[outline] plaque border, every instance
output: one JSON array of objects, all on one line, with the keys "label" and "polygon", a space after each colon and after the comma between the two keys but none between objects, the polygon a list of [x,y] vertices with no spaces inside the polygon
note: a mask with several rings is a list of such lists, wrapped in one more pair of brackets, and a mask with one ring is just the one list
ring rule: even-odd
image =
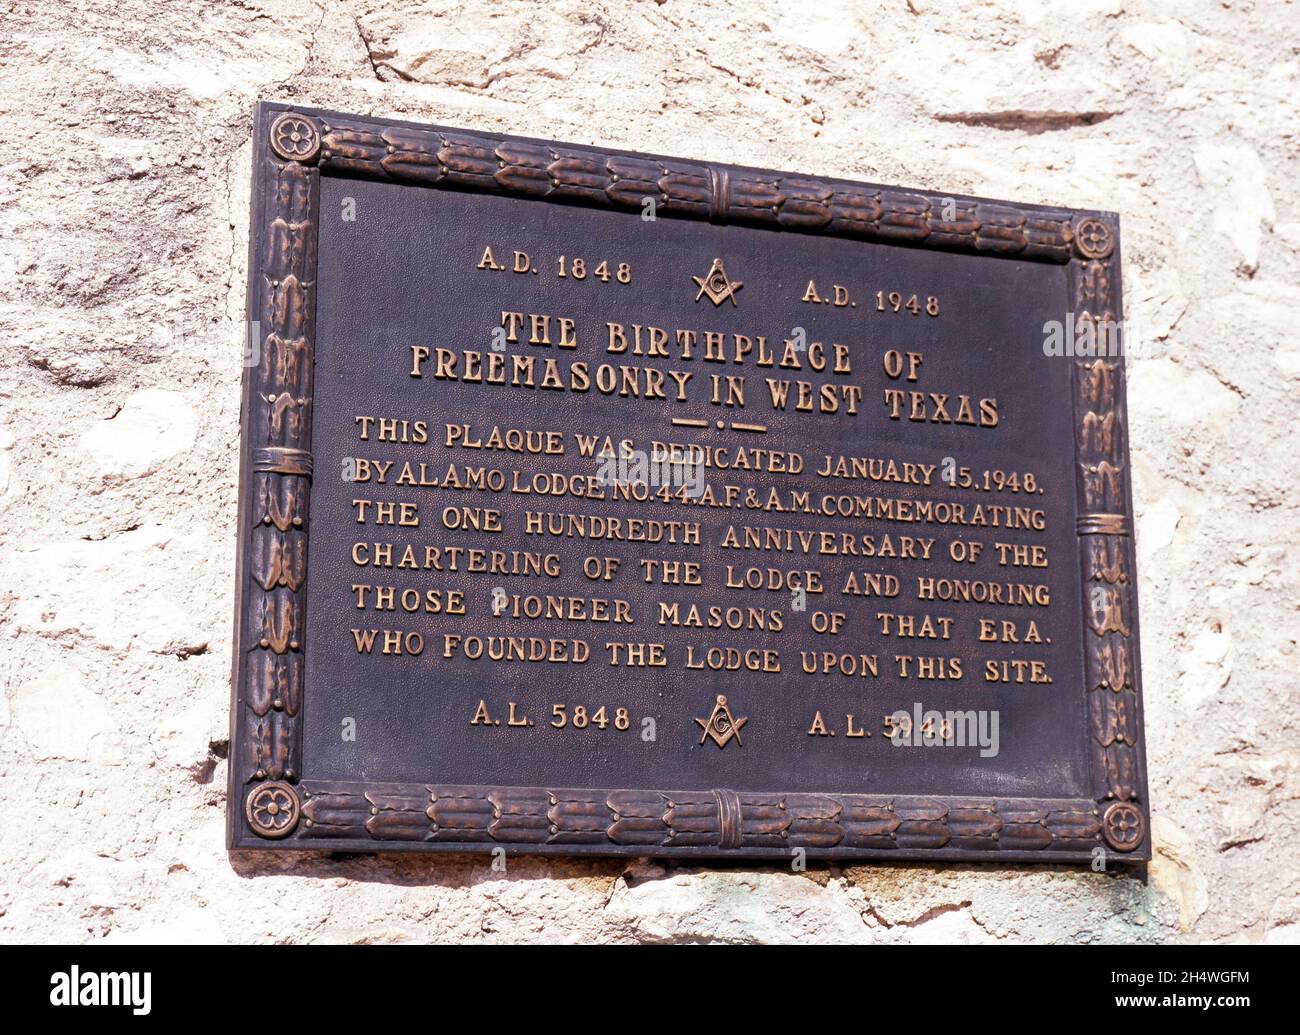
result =
[{"label": "plaque border", "polygon": [[248,304],[252,351],[243,382],[227,847],[361,851],[445,851],[602,856],[789,858],[796,848],[824,859],[1049,862],[1141,862],[1151,859],[1142,716],[1133,520],[1123,354],[1073,357],[1076,485],[1090,798],[1029,798],[623,789],[588,789],[324,781],[311,778],[302,747],[310,491],[312,477],[311,424],[320,176],[335,175],[635,212],[651,196],[663,216],[1066,264],[1076,336],[1121,326],[1119,219],[1115,213],[1019,204],[364,117],[260,101],[254,122]]}]

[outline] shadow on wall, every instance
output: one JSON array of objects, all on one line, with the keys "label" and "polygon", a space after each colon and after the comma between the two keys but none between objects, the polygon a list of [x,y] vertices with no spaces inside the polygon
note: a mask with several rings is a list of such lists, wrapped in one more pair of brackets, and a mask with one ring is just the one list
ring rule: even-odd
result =
[{"label": "shadow on wall", "polygon": [[[875,879],[909,871],[935,873],[934,864],[922,862],[879,863],[851,866],[811,859],[804,870],[794,871],[789,863],[779,861],[715,860],[705,865],[647,858],[609,858],[593,860],[499,853],[494,856],[490,848],[480,852],[456,852],[437,857],[410,853],[264,852],[241,850],[228,852],[232,870],[243,879],[275,876],[351,881],[409,887],[468,888],[488,881],[594,879],[623,880],[629,887],[678,874],[709,872],[750,872],[806,878],[824,886],[831,879],[845,878],[853,885],[869,874]],[[1150,883],[1146,864],[1119,866],[1094,875],[1078,865],[990,864],[952,864],[942,869],[943,877],[956,880],[966,875],[1000,875],[1006,878],[1035,874],[1086,877],[1096,881],[1117,881],[1115,891],[1135,881],[1145,887]]]}]

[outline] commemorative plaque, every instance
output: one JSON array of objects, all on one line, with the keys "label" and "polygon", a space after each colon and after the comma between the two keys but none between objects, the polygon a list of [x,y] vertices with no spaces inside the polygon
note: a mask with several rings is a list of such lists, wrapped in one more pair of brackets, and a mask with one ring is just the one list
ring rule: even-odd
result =
[{"label": "commemorative plaque", "polygon": [[230,780],[231,847],[722,857],[1056,861],[1149,859],[1123,362],[1118,219],[1112,214],[1000,202],[264,104],[256,116]]}]

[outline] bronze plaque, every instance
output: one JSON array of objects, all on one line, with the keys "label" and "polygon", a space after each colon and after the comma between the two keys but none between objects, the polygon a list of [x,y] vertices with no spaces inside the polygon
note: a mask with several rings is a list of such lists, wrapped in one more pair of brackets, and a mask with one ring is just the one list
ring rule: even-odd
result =
[{"label": "bronze plaque", "polygon": [[1114,214],[1008,203],[262,104],[257,112],[242,465],[229,832],[231,846],[612,855],[1097,861],[1149,859],[1121,322],[1118,220]]}]

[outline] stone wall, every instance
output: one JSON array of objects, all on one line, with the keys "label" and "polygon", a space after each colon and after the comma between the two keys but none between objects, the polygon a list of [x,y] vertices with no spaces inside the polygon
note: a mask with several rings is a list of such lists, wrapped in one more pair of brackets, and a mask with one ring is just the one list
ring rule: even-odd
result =
[{"label": "stone wall", "polygon": [[[243,0],[8,0],[0,5],[0,538],[0,940],[275,941],[537,940],[686,941],[1295,941],[1300,927],[1297,889],[1300,512],[1295,486],[1300,349],[1292,335],[1300,299],[1300,103],[1300,10],[1285,1],[995,0],[981,3],[716,0],[455,3],[450,0]],[[223,840],[251,111],[257,97],[629,149],[1122,213],[1131,337],[1130,397],[1155,860],[1148,872],[1096,874],[1050,867],[813,866],[809,871],[521,861],[493,874],[483,860],[228,856]]]}]

